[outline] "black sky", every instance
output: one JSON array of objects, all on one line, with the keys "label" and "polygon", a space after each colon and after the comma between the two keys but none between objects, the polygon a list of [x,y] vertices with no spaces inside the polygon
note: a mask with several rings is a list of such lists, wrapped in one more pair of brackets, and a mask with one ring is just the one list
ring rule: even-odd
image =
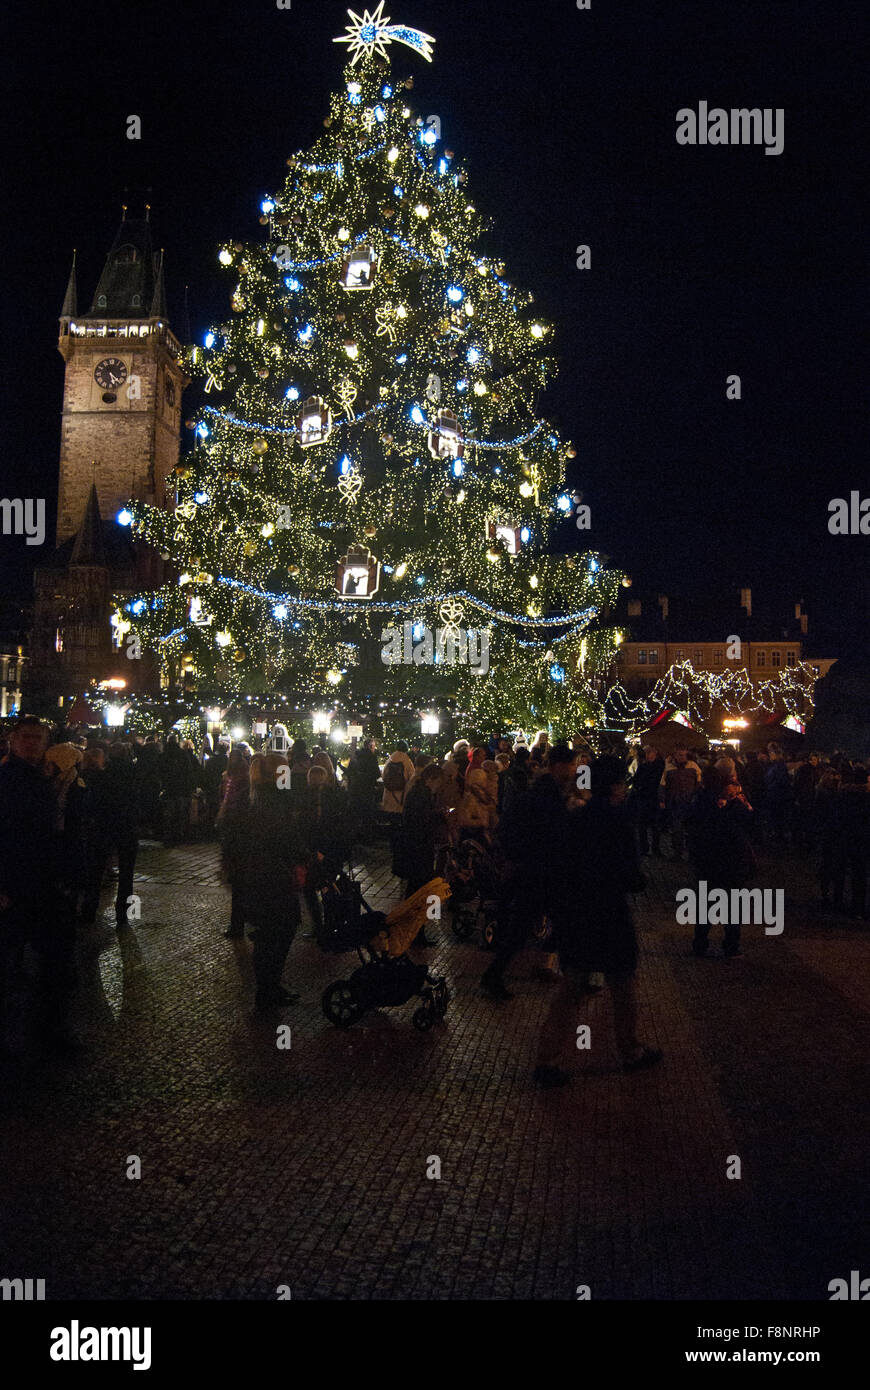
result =
[{"label": "black sky", "polygon": [[[578,448],[576,482],[593,508],[594,540],[645,589],[713,597],[745,585],[785,610],[799,597],[810,609],[813,656],[870,646],[869,537],[831,537],[827,501],[856,489],[869,497],[867,328],[867,66],[870,8],[865,0],[595,1],[587,12],[571,1],[393,0],[386,12],[437,37],[434,64],[394,46],[393,71],[415,76],[414,106],[441,118],[446,144],[467,159],[474,202],[496,221],[494,241],[515,284],[532,291],[556,327],[562,371],[542,407]],[[346,27],[346,6],[329,0],[296,0],[280,11],[273,0],[156,0],[111,4],[6,6],[2,22],[3,185],[2,496],[45,496],[54,515],[63,364],[54,342],[73,246],[78,248],[80,300],[88,300],[118,223],[124,188],[149,188],[156,242],[166,248],[170,319],[180,332],[186,284],[194,339],[225,313],[225,286],[215,260],[219,240],[260,237],[259,200],[283,181],[286,156],[314,141],[341,75],[344,49],[330,41]],[[778,158],[757,147],[680,147],[675,141],[676,111],[705,99],[712,105],[785,108],[785,150]],[[0,572],[5,588],[23,590],[37,550],[0,536]],[[731,372],[742,377],[743,401],[727,402],[724,383]],[[592,271],[576,270],[575,246],[592,245]],[[126,117],[142,116],[142,142],[126,140]]]}]

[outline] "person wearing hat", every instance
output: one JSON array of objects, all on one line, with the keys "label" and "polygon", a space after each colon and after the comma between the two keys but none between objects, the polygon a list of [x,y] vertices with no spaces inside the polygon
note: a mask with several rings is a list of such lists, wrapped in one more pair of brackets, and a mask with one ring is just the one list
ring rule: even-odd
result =
[{"label": "person wearing hat", "polygon": [[590,996],[590,974],[602,972],[611,995],[617,1044],[625,1072],[647,1069],[661,1061],[662,1051],[644,1045],[637,1039],[637,1009],[634,984],[638,955],[637,939],[628,894],[641,891],[646,884],[639,869],[633,828],[624,806],[627,790],[624,767],[618,757],[603,757],[592,765],[592,800],[570,819],[563,873],[555,891],[554,927],[563,973],[541,1031],[534,1077],[538,1086],[549,1088],[566,1084],[571,1076],[559,1064],[576,1032],[576,1009]]}]

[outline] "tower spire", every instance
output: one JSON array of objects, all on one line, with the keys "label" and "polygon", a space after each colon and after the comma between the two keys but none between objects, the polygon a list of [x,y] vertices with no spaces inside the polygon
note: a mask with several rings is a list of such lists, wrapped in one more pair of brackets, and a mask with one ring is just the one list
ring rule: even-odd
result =
[{"label": "tower spire", "polygon": [[71,269],[61,312],[61,318],[73,318],[77,313],[76,259],[76,252],[74,248]]},{"label": "tower spire", "polygon": [[150,317],[165,319],[167,315],[163,266],[164,260],[164,252],[162,248],[155,258],[154,289],[150,310]]}]

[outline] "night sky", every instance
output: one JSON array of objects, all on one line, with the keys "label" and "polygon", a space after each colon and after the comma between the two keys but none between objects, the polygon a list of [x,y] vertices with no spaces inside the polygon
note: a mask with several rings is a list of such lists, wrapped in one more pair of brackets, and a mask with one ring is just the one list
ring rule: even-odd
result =
[{"label": "night sky", "polygon": [[[592,543],[633,576],[638,589],[710,599],[745,586],[789,617],[799,597],[810,609],[810,655],[835,655],[870,645],[869,538],[828,535],[828,501],[856,489],[869,497],[866,215],[868,151],[866,58],[870,13],[867,0],[658,0],[654,4],[595,0],[587,13],[570,0],[483,3],[394,0],[385,13],[437,37],[433,65],[395,44],[391,51],[395,76],[415,75],[412,104],[419,113],[440,115],[446,144],[468,161],[470,194],[496,225],[490,246],[554,324],[562,369],[541,408],[577,446],[575,483],[593,509]],[[215,259],[220,240],[260,238],[259,201],[283,182],[286,157],[316,139],[343,68],[346,6],[329,0],[295,0],[286,12],[269,0],[80,4],[8,6],[3,18],[3,393],[0,481],[3,496],[44,497],[54,521],[63,366],[55,336],[73,248],[78,247],[79,307],[87,307],[125,202],[149,188],[156,245],[165,247],[170,321],[183,334],[185,285],[194,340],[226,315],[226,284]],[[703,100],[712,106],[785,108],[785,152],[769,157],[761,146],[679,146],[675,112]],[[27,571],[44,553],[16,538],[0,538],[0,574],[6,591],[27,592]],[[743,401],[726,401],[726,376],[742,376]],[[126,140],[126,117],[142,116],[143,140]],[[592,245],[592,270],[577,270],[575,247]]]}]

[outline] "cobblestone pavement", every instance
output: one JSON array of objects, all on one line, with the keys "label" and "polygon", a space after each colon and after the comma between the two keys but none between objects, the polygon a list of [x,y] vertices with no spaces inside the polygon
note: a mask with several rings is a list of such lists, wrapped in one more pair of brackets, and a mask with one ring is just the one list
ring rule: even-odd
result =
[{"label": "cobblestone pavement", "polygon": [[[352,969],[355,957],[324,957],[311,939],[296,938],[284,978],[302,992],[301,1003],[267,1018],[253,1015],[249,942],[227,942],[228,901],[211,844],[169,849],[149,844],[141,850],[136,885],[143,917],[119,944],[109,915],[82,936],[78,1024],[88,1050],[76,1063],[40,1068],[6,1111],[1,1140],[3,1275],[46,1277],[49,1298],[269,1299],[285,1284],[295,1299],[574,1299],[581,1283],[598,1299],[826,1298],[828,1281],[866,1265],[870,933],[861,925],[814,910],[809,868],[795,856],[764,865],[763,882],[788,890],[784,935],[746,929],[744,958],[696,960],[687,954],[689,929],[675,925],[673,891],[688,880],[686,867],[649,859],[650,886],[639,898],[641,1036],[666,1052],[658,1070],[628,1076],[619,1071],[606,993],[588,1004],[594,1048],[575,1052],[573,1084],[561,1092],[536,1093],[529,1082],[537,1033],[551,987],[536,977],[542,958],[532,950],[515,961],[513,1003],[493,1005],[476,988],[487,957],[477,946],[455,941],[445,913],[431,967],[447,976],[453,995],[445,1024],[423,1035],[410,1026],[413,1004],[372,1015],[343,1033],[326,1022],[319,1005],[324,986]],[[363,876],[371,906],[389,906],[399,890],[378,853]],[[275,1030],[282,1021],[292,1026],[291,1050],[278,1050]],[[126,1177],[130,1155],[141,1158],[141,1180]],[[441,1159],[441,1179],[426,1178],[431,1156]],[[742,1178],[725,1176],[733,1155],[741,1158]]]}]

